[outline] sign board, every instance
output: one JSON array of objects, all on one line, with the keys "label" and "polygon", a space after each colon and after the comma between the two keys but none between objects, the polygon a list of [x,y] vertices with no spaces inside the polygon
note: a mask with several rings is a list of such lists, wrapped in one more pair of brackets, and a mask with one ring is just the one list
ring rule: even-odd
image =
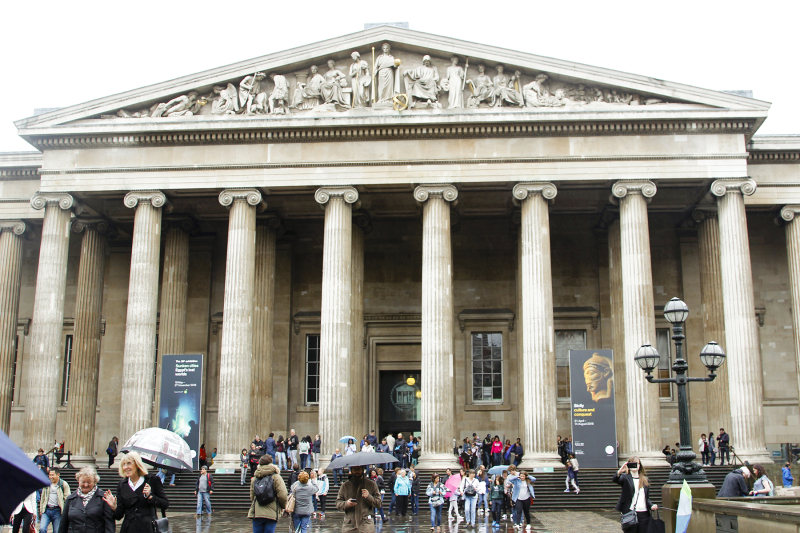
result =
[{"label": "sign board", "polygon": [[615,412],[613,355],[611,350],[570,350],[569,355],[573,452],[581,468],[617,467],[616,427]]},{"label": "sign board", "polygon": [[190,355],[164,355],[161,364],[161,386],[159,412],[159,426],[172,431],[181,436],[195,453],[193,460],[193,468],[198,469],[198,457],[200,442],[202,385],[203,367],[203,354],[192,354]]}]

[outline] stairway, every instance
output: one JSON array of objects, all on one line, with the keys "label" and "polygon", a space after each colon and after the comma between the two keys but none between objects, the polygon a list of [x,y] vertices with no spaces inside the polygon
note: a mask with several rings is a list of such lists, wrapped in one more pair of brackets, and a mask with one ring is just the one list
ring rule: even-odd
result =
[{"label": "stairway", "polygon": [[[531,510],[551,511],[570,510],[613,510],[619,496],[619,487],[611,482],[615,469],[585,469],[579,471],[580,494],[564,493],[566,472],[534,474],[537,480],[534,486],[536,497]],[[248,509],[250,505],[249,494],[249,476],[244,486],[240,485],[240,474],[216,474],[212,473],[215,483],[215,491],[211,498],[212,508],[223,510]],[[198,473],[177,475],[175,487],[165,486],[165,490],[170,502],[170,511],[193,511],[196,507],[196,497],[193,493]],[[649,468],[648,473],[651,483],[651,501],[661,506],[661,487],[668,478],[670,470],[666,468]],[[98,468],[101,479],[99,487],[114,490],[120,478],[116,469]],[[718,488],[722,485],[724,478],[734,467],[716,467],[705,468],[709,481]],[[425,493],[432,471],[418,470],[420,477],[420,509],[424,512],[428,511],[427,497]],[[329,474],[330,489],[328,494],[327,513],[335,512],[335,502],[339,486],[333,484],[333,476]],[[77,469],[62,469],[62,476],[74,490],[77,486],[74,476]],[[384,496],[384,513],[388,510],[391,495]],[[284,471],[281,475],[287,483],[290,472]]]}]

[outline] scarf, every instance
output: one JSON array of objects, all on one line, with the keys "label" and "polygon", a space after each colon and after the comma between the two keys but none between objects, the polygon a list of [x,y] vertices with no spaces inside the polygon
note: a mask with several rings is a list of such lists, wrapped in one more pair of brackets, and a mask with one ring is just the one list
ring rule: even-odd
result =
[{"label": "scarf", "polygon": [[91,491],[89,493],[85,494],[78,488],[77,493],[78,495],[82,500],[84,507],[86,507],[91,499],[95,494],[97,490],[97,486],[95,485]]}]

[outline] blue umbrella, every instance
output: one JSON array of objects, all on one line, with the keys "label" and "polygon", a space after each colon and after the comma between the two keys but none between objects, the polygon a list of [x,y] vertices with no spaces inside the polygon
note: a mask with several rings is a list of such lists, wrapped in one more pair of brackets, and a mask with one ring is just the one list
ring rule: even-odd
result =
[{"label": "blue umbrella", "polygon": [[337,442],[347,444],[351,438],[356,444],[358,441],[359,440],[352,436],[345,436],[338,440],[340,441]]},{"label": "blue umbrella", "polygon": [[0,485],[0,523],[8,523],[11,514],[19,503],[34,491],[50,484],[48,477],[38,467],[4,432],[0,430],[0,477],[3,481]]},{"label": "blue umbrella", "polygon": [[489,469],[488,471],[489,475],[501,475],[502,473],[503,472],[508,470],[508,465],[498,465],[500,466],[495,466]]}]

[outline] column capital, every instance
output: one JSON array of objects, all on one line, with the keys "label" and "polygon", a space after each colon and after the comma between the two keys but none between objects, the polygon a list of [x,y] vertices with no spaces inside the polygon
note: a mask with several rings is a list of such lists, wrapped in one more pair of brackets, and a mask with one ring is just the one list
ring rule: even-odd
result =
[{"label": "column capital", "polygon": [[515,185],[512,192],[515,201],[522,201],[529,197],[529,195],[540,195],[546,200],[552,202],[557,194],[557,187],[552,182],[522,182]]},{"label": "column capital", "polygon": [[166,234],[166,231],[171,228],[178,228],[191,236],[196,236],[200,231],[199,225],[196,219],[190,215],[186,214],[175,214],[163,217],[162,218],[162,223],[163,229],[162,234]]},{"label": "column capital", "polygon": [[66,210],[71,210],[77,215],[83,211],[83,208],[81,204],[75,200],[73,196],[67,193],[46,193],[38,192],[30,199],[30,204],[33,209],[38,210],[44,209],[49,204],[58,204],[61,209]]},{"label": "column capital", "polygon": [[252,206],[257,206],[260,211],[266,209],[267,205],[262,196],[261,192],[256,189],[250,188],[244,188],[242,189],[226,189],[221,192],[219,196],[219,200],[220,204],[226,207],[230,207],[235,201],[245,201]]},{"label": "column capital", "polygon": [[428,200],[430,196],[436,196],[441,197],[448,202],[452,202],[456,200],[458,195],[458,191],[454,185],[450,184],[423,184],[415,188],[414,193],[414,198],[419,202],[424,202]]},{"label": "column capital", "polygon": [[718,216],[717,207],[708,205],[710,206],[697,207],[693,210],[692,214],[692,218],[695,222],[699,223],[703,221],[709,219],[716,219]]},{"label": "column capital", "polygon": [[800,214],[800,205],[785,205],[780,211],[780,216],[784,221],[789,222],[793,220],[796,216],[796,215]]},{"label": "column capital", "polygon": [[0,220],[0,232],[6,231],[10,231],[19,236],[23,235],[27,229],[27,226],[25,222],[21,220]]},{"label": "column capital", "polygon": [[710,191],[713,196],[721,197],[730,192],[740,193],[744,195],[749,196],[755,193],[757,186],[755,181],[749,178],[742,179],[720,179],[716,180],[711,184]]},{"label": "column capital", "polygon": [[347,204],[352,204],[358,201],[359,197],[358,191],[353,186],[332,186],[330,187],[321,187],[316,191],[314,196],[316,201],[323,206],[329,202],[331,198],[342,198]]},{"label": "column capital", "polygon": [[623,180],[615,183],[612,187],[612,194],[614,198],[621,199],[628,195],[639,194],[648,199],[654,197],[657,191],[657,188],[654,182],[647,180]]},{"label": "column capital", "polygon": [[74,233],[79,234],[88,229],[93,229],[104,235],[109,229],[109,225],[108,221],[102,218],[86,218],[76,218],[72,223],[71,228]]},{"label": "column capital", "polygon": [[124,198],[124,205],[129,208],[134,208],[140,203],[149,203],[152,207],[157,208],[165,207],[165,211],[167,212],[171,211],[172,206],[163,192],[155,190],[147,190],[143,191],[131,191],[126,194]]}]

